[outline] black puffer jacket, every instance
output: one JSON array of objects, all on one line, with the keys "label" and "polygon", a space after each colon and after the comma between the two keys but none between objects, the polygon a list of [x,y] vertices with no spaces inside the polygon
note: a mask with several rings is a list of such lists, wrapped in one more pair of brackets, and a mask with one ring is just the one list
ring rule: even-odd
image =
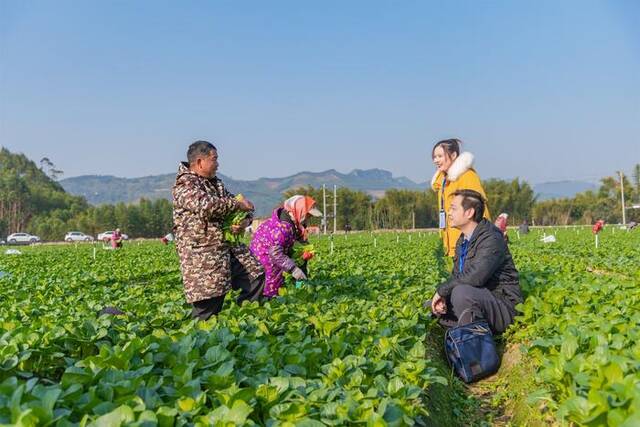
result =
[{"label": "black puffer jacket", "polygon": [[459,271],[459,262],[460,250],[465,235],[461,235],[457,242],[452,276],[438,287],[437,291],[439,295],[446,297],[450,295],[454,287],[461,285],[468,285],[487,288],[498,298],[504,301],[512,308],[523,301],[522,293],[519,284],[519,276],[508,247],[500,230],[484,218],[476,228],[469,241],[463,271]]}]

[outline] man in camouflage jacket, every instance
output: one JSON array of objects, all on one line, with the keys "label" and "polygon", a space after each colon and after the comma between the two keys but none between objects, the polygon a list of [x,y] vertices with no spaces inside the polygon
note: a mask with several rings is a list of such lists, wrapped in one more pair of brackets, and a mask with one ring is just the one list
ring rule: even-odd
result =
[{"label": "man in camouflage jacket", "polygon": [[[222,227],[225,217],[231,213],[238,211],[253,212],[254,208],[249,200],[238,201],[231,193],[226,190],[222,182],[216,175],[218,164],[218,156],[216,148],[210,143],[205,141],[198,141],[190,145],[187,155],[188,163],[180,163],[172,192],[173,198],[173,216],[175,241],[180,260],[185,295],[187,302],[193,305],[192,316],[205,320],[220,312],[227,292],[232,288],[241,290],[237,303],[241,304],[244,300],[256,301],[261,294],[264,283],[264,273],[261,265],[250,253],[244,244],[232,245],[225,241]],[[234,232],[238,233],[244,230],[244,224],[234,228]]]}]

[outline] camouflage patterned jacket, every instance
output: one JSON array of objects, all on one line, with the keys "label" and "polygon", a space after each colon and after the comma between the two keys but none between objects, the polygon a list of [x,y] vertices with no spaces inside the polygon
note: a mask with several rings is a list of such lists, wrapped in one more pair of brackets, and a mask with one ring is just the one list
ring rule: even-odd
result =
[{"label": "camouflage patterned jacket", "polygon": [[231,284],[231,256],[236,257],[248,272],[252,279],[263,273],[261,265],[250,253],[245,245],[230,246],[224,239],[222,225],[226,216],[238,209],[239,203],[225,187],[221,180],[216,177],[210,179],[202,177],[191,171],[186,163],[180,163],[172,192],[173,198],[173,216],[175,241],[180,261],[186,300],[190,303],[224,295],[229,291]]}]

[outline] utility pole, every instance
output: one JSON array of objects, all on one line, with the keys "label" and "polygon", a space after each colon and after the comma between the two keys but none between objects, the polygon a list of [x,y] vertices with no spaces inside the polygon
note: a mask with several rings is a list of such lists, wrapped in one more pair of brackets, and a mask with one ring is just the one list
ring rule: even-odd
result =
[{"label": "utility pole", "polygon": [[415,230],[415,210],[413,210],[412,213],[412,229]]},{"label": "utility pole", "polygon": [[327,233],[327,219],[326,200],[326,186],[327,185],[323,184],[323,232],[325,236]]},{"label": "utility pole", "polygon": [[373,216],[372,212],[373,212],[372,206],[373,205],[369,204],[369,227],[372,232],[373,228],[373,222],[372,218]]},{"label": "utility pole", "polygon": [[334,219],[333,226],[333,233],[335,234],[337,230],[337,185],[334,184],[334,197],[333,216],[334,216],[333,221]]},{"label": "utility pole", "polygon": [[620,178],[621,192],[622,213],[622,224],[626,226],[626,220],[625,203],[624,192],[623,175],[622,171],[619,171]]}]

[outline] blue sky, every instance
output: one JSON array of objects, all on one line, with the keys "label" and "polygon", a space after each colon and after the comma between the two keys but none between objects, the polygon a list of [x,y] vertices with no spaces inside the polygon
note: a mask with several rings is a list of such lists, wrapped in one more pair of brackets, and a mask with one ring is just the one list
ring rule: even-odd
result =
[{"label": "blue sky", "polygon": [[191,140],[210,139],[220,148],[221,172],[239,179],[287,175],[303,170],[383,168],[418,181],[428,180],[433,172],[429,153],[434,142],[445,137],[460,137],[477,157],[477,169],[482,177],[522,178],[534,183],[566,179],[593,180],[640,162],[640,2],[634,1],[438,1],[286,1],[171,2],[165,1],[40,2],[0,0],[0,145],[38,159],[47,155],[68,176],[103,174],[131,177],[173,172]]}]

